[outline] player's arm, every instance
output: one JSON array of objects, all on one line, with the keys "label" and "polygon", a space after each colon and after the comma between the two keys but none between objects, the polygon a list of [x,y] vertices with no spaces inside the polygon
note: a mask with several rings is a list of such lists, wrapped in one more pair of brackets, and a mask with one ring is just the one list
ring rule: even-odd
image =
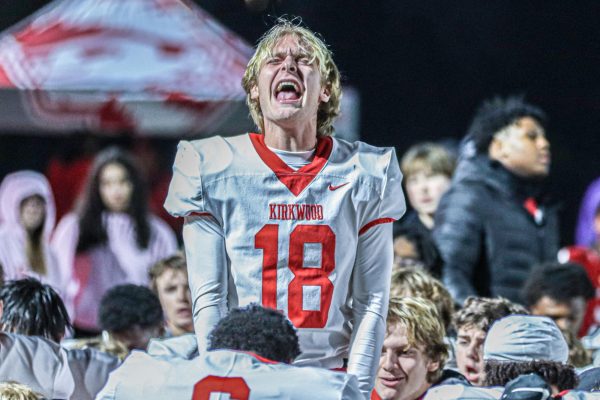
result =
[{"label": "player's arm", "polygon": [[460,304],[469,296],[477,294],[473,284],[475,271],[481,255],[482,219],[478,211],[481,207],[481,202],[485,200],[481,196],[480,192],[473,188],[459,186],[451,188],[442,198],[435,215],[436,222],[433,233],[433,237],[443,259],[444,263],[442,271],[443,282],[456,302]]},{"label": "player's arm", "polygon": [[165,207],[172,215],[185,218],[183,231],[189,282],[193,305],[194,324],[200,354],[207,348],[207,336],[225,311],[227,298],[227,257],[225,251],[225,242],[221,224],[213,210],[204,187],[205,174],[211,169],[211,161],[206,159],[208,150],[199,148],[198,142],[181,141],[179,145],[173,168],[173,175],[165,203]]},{"label": "player's arm", "polygon": [[360,390],[368,399],[372,389],[383,342],[389,297],[389,290],[393,257],[393,235],[392,222],[400,218],[406,209],[401,183],[402,177],[394,150],[390,150],[379,156],[374,166],[384,166],[381,170],[375,168],[370,171],[373,175],[379,176],[378,190],[371,191],[372,197],[363,213],[359,233],[352,283],[353,329],[349,355],[348,372],[358,376]]},{"label": "player's arm", "polygon": [[221,227],[211,216],[187,216],[185,220],[183,231],[188,273],[188,277],[192,300],[194,327],[198,343],[198,349],[201,355],[208,345],[208,335],[227,311],[228,262],[225,247],[225,241]]},{"label": "player's arm", "polygon": [[360,389],[367,399],[372,389],[374,380],[377,369],[383,341],[389,297],[389,291],[391,271],[393,260],[392,223],[386,223],[375,226],[359,237],[352,287],[353,294],[352,299],[353,317],[354,323],[348,365],[348,372],[358,377]]}]

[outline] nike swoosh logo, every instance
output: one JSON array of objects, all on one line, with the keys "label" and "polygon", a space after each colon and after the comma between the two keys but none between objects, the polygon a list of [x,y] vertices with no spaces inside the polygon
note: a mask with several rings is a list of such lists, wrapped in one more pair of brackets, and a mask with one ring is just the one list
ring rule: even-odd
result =
[{"label": "nike swoosh logo", "polygon": [[347,182],[345,183],[344,183],[340,185],[334,186],[330,184],[328,188],[330,191],[334,191],[344,186],[349,184],[351,182]]}]

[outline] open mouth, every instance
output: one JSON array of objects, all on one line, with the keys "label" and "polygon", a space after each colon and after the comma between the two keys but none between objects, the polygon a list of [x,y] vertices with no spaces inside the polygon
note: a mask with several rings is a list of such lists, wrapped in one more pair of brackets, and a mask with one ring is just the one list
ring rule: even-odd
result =
[{"label": "open mouth", "polygon": [[379,377],[380,381],[384,386],[392,388],[396,386],[401,380],[401,378],[397,377],[398,378],[385,377],[387,378]]},{"label": "open mouth", "polygon": [[284,80],[279,82],[276,88],[275,92],[275,96],[278,102],[283,103],[292,103],[297,101],[301,99],[302,93],[299,84],[294,81],[290,80]]}]

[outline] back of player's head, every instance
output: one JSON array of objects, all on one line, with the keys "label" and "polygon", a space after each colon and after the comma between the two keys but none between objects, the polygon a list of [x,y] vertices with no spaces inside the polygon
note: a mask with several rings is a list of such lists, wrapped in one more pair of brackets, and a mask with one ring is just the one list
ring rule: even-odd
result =
[{"label": "back of player's head", "polygon": [[67,311],[61,298],[50,286],[32,278],[6,282],[0,289],[0,300],[4,306],[0,322],[3,331],[33,336],[41,336],[59,343],[67,331],[71,329],[71,325]]},{"label": "back of player's head", "polygon": [[581,265],[574,263],[566,263],[562,264],[554,262],[539,265],[532,270],[522,290],[522,296],[526,306],[530,307],[536,304],[542,297],[546,296],[554,300],[558,303],[566,303],[575,298],[582,297],[587,300],[593,298],[595,294],[595,289],[585,270]]},{"label": "back of player's head", "polygon": [[473,142],[476,152],[480,154],[487,154],[491,142],[495,134],[517,122],[520,118],[529,117],[535,119],[543,128],[546,123],[546,115],[539,107],[526,103],[523,96],[512,95],[507,97],[495,97],[484,101],[477,110],[472,122],[468,131],[467,138]]},{"label": "back of player's head", "polygon": [[386,323],[388,334],[399,324],[405,327],[407,336],[408,343],[410,346],[423,348],[424,353],[430,360],[439,362],[440,367],[437,371],[433,371],[428,378],[428,382],[435,382],[442,372],[443,368],[448,356],[448,350],[444,341],[445,331],[434,303],[426,299],[417,297],[393,297],[390,299]]},{"label": "back of player's head", "polygon": [[442,146],[434,143],[427,142],[423,142],[410,147],[407,152],[403,155],[401,162],[401,169],[405,179],[419,172],[444,175],[449,178],[452,177],[455,167],[456,160],[452,154]]},{"label": "back of player's head", "polygon": [[462,308],[456,312],[453,318],[454,326],[457,330],[464,328],[466,329],[475,328],[487,333],[494,322],[506,316],[514,314],[519,314],[524,315],[528,314],[527,310],[522,306],[500,297],[496,298],[472,297],[468,297],[464,302]]},{"label": "back of player's head", "polygon": [[390,294],[393,297],[400,297],[407,296],[424,298],[432,302],[435,306],[440,317],[441,317],[444,329],[448,329],[450,325],[453,312],[454,312],[454,304],[451,296],[442,283],[420,267],[405,267],[395,271],[392,276]]},{"label": "back of player's head", "polygon": [[41,394],[35,392],[29,387],[23,384],[13,381],[8,381],[6,382],[0,382],[0,400],[36,400],[44,398]]},{"label": "back of player's head", "polygon": [[247,102],[252,118],[260,131],[264,133],[263,116],[258,99],[251,98],[251,89],[258,84],[258,77],[261,69],[266,60],[273,55],[273,51],[280,40],[287,36],[295,37],[308,57],[318,65],[320,72],[322,86],[328,87],[330,96],[329,100],[320,104],[317,117],[317,135],[322,136],[331,135],[333,131],[333,121],[339,114],[340,109],[341,93],[340,73],[333,59],[332,53],[326,44],[317,34],[302,26],[299,18],[291,19],[279,18],[274,26],[262,36],[253,55],[248,64],[242,81],[242,85],[247,94]]},{"label": "back of player's head", "polygon": [[291,323],[284,315],[277,311],[254,304],[245,307],[232,309],[226,317],[222,318],[209,335],[209,350],[226,349],[253,352],[260,356],[274,361],[290,363],[300,354],[298,339],[295,329]]},{"label": "back of player's head", "polygon": [[99,311],[99,321],[101,329],[111,332],[123,332],[135,327],[148,328],[162,326],[164,322],[163,311],[158,297],[148,287],[132,284],[117,285],[106,292],[101,301]]}]

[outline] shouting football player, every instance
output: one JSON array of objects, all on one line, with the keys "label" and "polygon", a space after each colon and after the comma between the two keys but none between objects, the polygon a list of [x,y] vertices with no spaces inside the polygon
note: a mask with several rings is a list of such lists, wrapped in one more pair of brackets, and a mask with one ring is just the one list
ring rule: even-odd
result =
[{"label": "shouting football player", "polygon": [[343,368],[347,358],[347,371],[358,376],[363,393],[367,395],[372,387],[384,334],[393,251],[391,222],[401,217],[406,208],[401,186],[401,175],[393,148],[378,148],[359,142],[351,143],[331,137],[333,120],[339,113],[341,93],[339,72],[326,45],[313,32],[289,20],[280,20],[260,41],[241,82],[247,94],[247,101],[258,132],[227,138],[219,137],[180,143],[174,165],[174,171],[165,206],[173,215],[186,217],[183,231],[193,305],[194,324],[201,351],[206,347],[206,336],[228,309],[254,302],[284,312],[297,328],[302,352],[294,364],[318,366],[332,369]]}]

